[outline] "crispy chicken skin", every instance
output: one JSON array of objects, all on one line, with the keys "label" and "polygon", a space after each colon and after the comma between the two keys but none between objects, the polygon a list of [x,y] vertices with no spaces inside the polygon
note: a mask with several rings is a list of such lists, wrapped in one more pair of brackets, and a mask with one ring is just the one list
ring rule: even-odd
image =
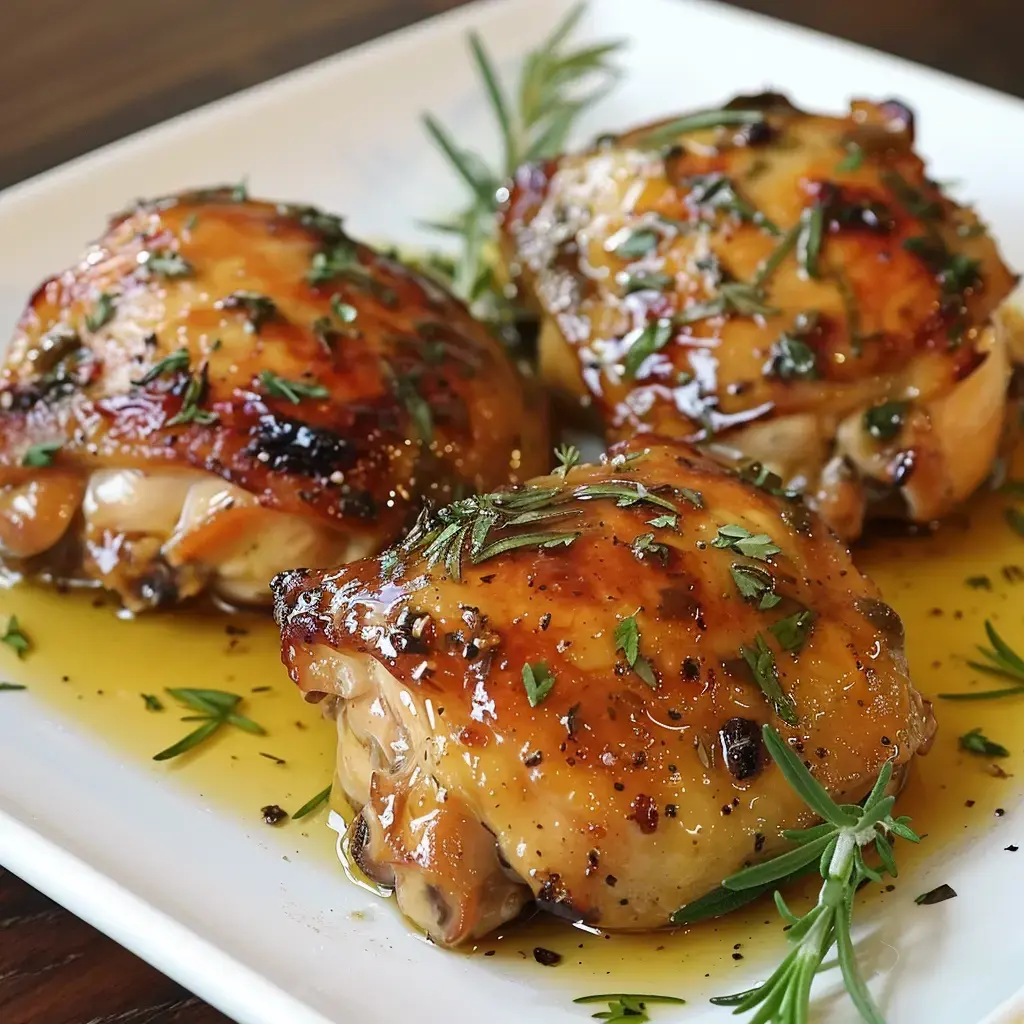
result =
[{"label": "crispy chicken skin", "polygon": [[500,344],[437,284],[346,236],[339,218],[310,208],[249,200],[242,190],[214,189],[145,202],[114,218],[107,232],[74,267],[40,285],[20,321],[0,374],[0,548],[7,563],[60,578],[101,583],[135,610],[174,602],[208,587],[230,602],[269,602],[269,578],[287,566],[334,564],[378,551],[413,521],[425,497],[442,502],[531,473],[529,458],[547,449],[545,415]]},{"label": "crispy chicken skin", "polygon": [[716,887],[724,876],[780,846],[782,829],[808,823],[801,801],[768,758],[759,735],[768,721],[802,752],[816,777],[843,802],[863,799],[886,758],[902,770],[931,734],[931,716],[908,679],[901,623],[825,525],[801,503],[773,496],[779,482],[762,473],[758,490],[680,441],[646,438],[618,444],[600,464],[534,480],[524,489],[476,498],[423,518],[401,547],[340,569],[286,572],[273,582],[285,664],[308,701],[322,700],[338,720],[340,785],[360,812],[351,832],[357,862],[377,881],[395,885],[401,909],[436,941],[451,946],[492,930],[532,899],[555,913],[607,929],[651,929],[667,925],[672,912]]},{"label": "crispy chicken skin", "polygon": [[842,536],[856,538],[867,514],[928,521],[948,513],[982,482],[1001,447],[1013,357],[1024,358],[1020,323],[995,315],[1016,282],[976,214],[945,197],[914,150],[914,115],[901,103],[854,102],[845,117],[804,114],[775,94],[736,99],[721,111],[706,112],[607,138],[588,151],[519,170],[503,213],[502,246],[507,269],[541,317],[542,375],[565,396],[586,405],[611,440],[649,431],[714,445],[720,455],[761,460],[804,494]]}]

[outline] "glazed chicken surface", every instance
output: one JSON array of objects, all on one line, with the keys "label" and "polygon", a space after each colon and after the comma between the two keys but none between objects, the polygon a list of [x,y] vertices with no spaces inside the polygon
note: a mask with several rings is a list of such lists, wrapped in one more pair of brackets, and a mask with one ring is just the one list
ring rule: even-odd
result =
[{"label": "glazed chicken surface", "polygon": [[888,758],[902,771],[932,732],[930,714],[908,679],[901,622],[821,520],[799,503],[777,496],[779,480],[763,471],[758,489],[682,442],[650,438],[618,444],[603,461],[533,480],[525,488],[470,498],[423,517],[400,547],[339,569],[285,572],[273,582],[285,664],[308,701],[323,701],[339,732],[338,779],[359,814],[350,827],[350,845],[358,865],[380,884],[394,886],[403,912],[440,944],[455,945],[486,933],[517,914],[531,899],[558,915],[605,929],[639,930],[666,926],[673,911],[714,889],[727,874],[784,846],[781,830],[809,823],[804,805],[765,753],[760,726],[771,722],[803,756],[817,779],[842,802],[862,800]]},{"label": "glazed chicken surface", "polygon": [[1007,396],[1013,364],[1024,357],[1020,318],[996,311],[1016,282],[978,216],[943,195],[914,149],[914,115],[901,103],[854,102],[845,117],[804,114],[778,95],[767,94],[603,139],[590,150],[519,170],[503,213],[502,246],[509,274],[541,316],[541,365],[546,379],[576,404],[583,403],[611,441],[639,431],[679,436],[708,446],[726,460],[758,459],[780,475],[848,539],[860,535],[866,515],[926,522],[949,513],[983,481],[1000,449],[1010,410]]},{"label": "glazed chicken surface", "polygon": [[330,565],[379,551],[412,522],[427,496],[439,502],[530,474],[530,453],[546,451],[544,413],[499,343],[438,285],[348,237],[339,218],[313,208],[253,201],[240,190],[214,189],[145,202],[119,216],[75,266],[40,285],[19,322],[0,374],[0,551],[6,563],[24,571],[104,585],[134,611],[169,604],[207,588],[229,603],[269,603],[268,581],[290,565]]}]

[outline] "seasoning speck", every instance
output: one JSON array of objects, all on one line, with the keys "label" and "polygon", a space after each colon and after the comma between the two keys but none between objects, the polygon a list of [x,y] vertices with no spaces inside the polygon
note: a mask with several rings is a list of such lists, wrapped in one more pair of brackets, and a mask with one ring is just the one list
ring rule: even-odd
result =
[{"label": "seasoning speck", "polygon": [[550,967],[557,966],[563,959],[561,954],[543,947],[535,947],[533,950],[534,959],[541,965]]},{"label": "seasoning speck", "polygon": [[914,902],[919,905],[930,905],[942,902],[956,897],[958,893],[949,885],[944,883],[935,888],[916,897]]},{"label": "seasoning speck", "polygon": [[276,825],[288,817],[288,814],[279,806],[275,804],[273,805],[267,805],[261,808],[261,814],[265,823],[272,826]]}]

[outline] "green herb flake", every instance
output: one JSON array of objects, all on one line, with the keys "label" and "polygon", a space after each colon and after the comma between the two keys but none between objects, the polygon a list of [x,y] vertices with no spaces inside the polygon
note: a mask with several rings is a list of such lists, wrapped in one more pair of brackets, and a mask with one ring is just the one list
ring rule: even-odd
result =
[{"label": "green herb flake", "polygon": [[628,295],[636,292],[648,290],[659,291],[665,291],[673,287],[676,279],[672,276],[658,271],[642,270],[634,272],[627,272],[622,277],[624,293]]},{"label": "green herb flake", "polygon": [[0,692],[13,691],[22,691],[28,689],[25,685],[8,682],[0,682]]},{"label": "green herb flake", "polygon": [[264,370],[259,375],[259,380],[270,396],[284,400],[296,405],[306,398],[316,399],[329,397],[329,390],[317,382],[310,383],[286,379],[269,370]]},{"label": "green herb flake", "polygon": [[639,652],[639,642],[640,634],[635,615],[630,615],[620,620],[616,626],[614,634],[615,648],[616,652],[622,651],[629,666],[632,667],[636,662]]},{"label": "green herb flake", "polygon": [[141,694],[144,704],[146,710],[157,712],[164,710],[164,706],[157,696],[152,694]]},{"label": "green herb flake", "polygon": [[162,376],[174,374],[188,369],[190,365],[190,354],[186,348],[180,348],[157,362],[140,378],[132,381],[135,386],[143,386]]},{"label": "green herb flake", "polygon": [[24,658],[27,652],[31,650],[32,644],[29,638],[22,629],[16,616],[10,615],[4,634],[0,637],[0,641],[7,645],[15,651],[19,659]]},{"label": "green herb flake", "polygon": [[180,253],[168,250],[159,250],[146,253],[141,265],[145,270],[154,275],[166,278],[182,278],[190,276],[194,273],[194,267]]},{"label": "green herb flake", "polygon": [[647,1012],[647,1004],[685,1005],[685,1000],[677,997],[643,994],[614,993],[593,995],[578,997],[573,1000],[574,1004],[608,1004],[607,1010],[594,1013],[592,1017],[603,1021],[607,1024],[649,1024],[651,1019]]},{"label": "green herb flake", "polygon": [[677,529],[678,516],[670,514],[663,514],[646,521],[648,526],[649,525],[659,528]]},{"label": "green herb flake", "polygon": [[91,332],[96,332],[104,326],[114,317],[116,309],[113,295],[104,292],[99,295],[93,308],[85,319],[86,328]]},{"label": "green herb flake", "polygon": [[667,562],[670,553],[668,546],[662,543],[656,542],[654,532],[640,535],[632,540],[631,549],[633,554],[639,561],[643,561],[649,556],[660,559],[663,565]]},{"label": "green herb flake", "polygon": [[331,307],[335,316],[345,324],[351,324],[357,319],[358,311],[356,307],[344,301],[340,295],[336,293],[331,296]]},{"label": "green herb flake", "polygon": [[976,728],[959,737],[959,747],[964,750],[987,757],[1006,757],[1010,755],[1010,751],[1002,745],[987,738],[982,732],[980,728]]},{"label": "green herb flake", "polygon": [[623,371],[628,378],[635,379],[638,371],[647,358],[663,349],[673,337],[674,333],[673,319],[661,318],[645,325],[633,340],[623,359]]},{"label": "green herb flake", "polygon": [[992,591],[992,581],[990,577],[986,575],[969,576],[964,581],[967,586],[973,589],[982,589]]},{"label": "green herb flake", "polygon": [[63,446],[62,442],[42,442],[30,446],[25,452],[21,461],[21,466],[35,468],[45,468],[51,466],[57,453]]},{"label": "green herb flake", "polygon": [[691,114],[672,120],[647,132],[637,141],[637,145],[646,148],[659,148],[670,144],[682,135],[698,131],[723,127],[737,127],[760,123],[765,120],[764,113],[759,110],[725,109],[716,109]]},{"label": "green herb flake", "polygon": [[783,692],[779,679],[775,657],[761,633],[756,633],[753,646],[741,645],[740,654],[747,663],[753,679],[781,719],[791,725],[796,725],[799,721],[792,698]]},{"label": "green herb flake", "polygon": [[845,144],[846,154],[835,166],[834,170],[839,173],[854,172],[860,169],[863,163],[865,155],[862,147],[854,141],[847,141]]},{"label": "green herb flake", "polygon": [[776,545],[767,534],[753,534],[745,528],[737,524],[729,524],[719,528],[717,536],[712,542],[712,547],[732,550],[746,556],[766,562],[772,556],[781,552],[781,548]]},{"label": "green herb flake", "polygon": [[527,663],[522,666],[522,678],[528,701],[531,707],[536,707],[545,700],[550,693],[555,683],[555,677],[544,660],[534,663]]},{"label": "green herb flake", "polygon": [[201,425],[210,425],[218,422],[217,414],[201,408],[201,404],[205,399],[209,389],[207,364],[204,363],[197,372],[191,374],[182,398],[182,402],[178,412],[174,416],[167,420],[166,426],[180,425],[194,423]]},{"label": "green herb flake", "polygon": [[313,813],[329,801],[332,790],[332,785],[328,785],[327,787],[312,797],[297,810],[290,818],[294,821],[303,818]]},{"label": "green herb flake", "polygon": [[731,575],[742,597],[746,600],[757,602],[759,610],[768,610],[779,604],[782,599],[774,590],[774,581],[771,575],[765,570],[757,566],[752,566],[739,563],[735,563],[730,568]]},{"label": "green herb flake", "polygon": [[642,228],[631,231],[624,240],[614,247],[613,251],[615,255],[624,260],[634,260],[642,258],[650,254],[657,248],[660,235],[655,231],[648,228]]},{"label": "green herb flake", "polygon": [[194,749],[225,725],[231,725],[254,735],[266,735],[264,728],[236,710],[242,699],[239,695],[217,690],[186,688],[167,688],[167,692],[188,709],[199,712],[195,715],[185,716],[181,721],[200,721],[204,723],[177,742],[154,755],[153,760],[160,761],[172,759]]},{"label": "green herb flake", "polygon": [[783,649],[794,654],[801,650],[811,630],[815,616],[813,612],[806,608],[772,624],[769,629]]},{"label": "green herb flake", "polygon": [[887,441],[896,438],[902,429],[910,404],[906,401],[889,401],[876,405],[865,411],[863,418],[864,427],[871,437],[880,441]]},{"label": "green herb flake", "polygon": [[247,317],[246,328],[250,333],[258,335],[265,324],[279,317],[279,310],[273,299],[265,295],[249,291],[240,290],[234,292],[222,301],[223,307],[229,309],[241,309]]},{"label": "green herb flake", "polygon": [[797,380],[817,380],[820,376],[817,364],[817,354],[807,343],[795,334],[783,333],[772,346],[770,360],[765,370],[767,374],[786,381]]}]

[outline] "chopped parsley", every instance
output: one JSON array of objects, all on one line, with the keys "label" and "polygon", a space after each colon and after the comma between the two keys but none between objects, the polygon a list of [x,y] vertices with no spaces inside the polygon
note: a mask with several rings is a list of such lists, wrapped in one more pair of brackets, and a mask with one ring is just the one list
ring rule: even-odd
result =
[{"label": "chopped parsley", "polygon": [[774,581],[770,573],[760,567],[747,565],[740,563],[735,563],[730,568],[731,575],[742,597],[746,600],[757,602],[759,610],[768,610],[779,604],[782,599],[774,590]]},{"label": "chopped parsley", "polygon": [[781,688],[774,654],[768,646],[761,632],[756,634],[753,646],[741,645],[740,654],[746,662],[754,680],[774,709],[777,715],[790,725],[797,725],[798,719],[793,701]]},{"label": "chopped parsley", "polygon": [[660,528],[676,529],[678,516],[672,514],[663,514],[646,521],[648,525]]},{"label": "chopped parsley", "polygon": [[776,622],[769,627],[769,631],[774,635],[782,648],[792,653],[798,653],[803,646],[812,627],[814,618],[814,613],[808,609],[804,609]]},{"label": "chopped parsley", "polygon": [[653,689],[658,685],[649,661],[639,653],[640,633],[634,614],[620,620],[615,629],[614,637],[616,653],[621,650],[629,667],[641,678],[644,683]]},{"label": "chopped parsley", "polygon": [[544,660],[534,663],[527,663],[522,666],[522,678],[528,701],[531,707],[535,707],[542,703],[550,693],[555,683],[555,677]]},{"label": "chopped parsley", "polygon": [[19,659],[23,658],[31,648],[31,641],[21,628],[16,616],[10,615],[4,634],[0,637],[0,641],[12,648],[16,653]]},{"label": "chopped parsley", "polygon": [[740,554],[763,561],[767,561],[772,556],[782,551],[771,539],[767,534],[753,534],[745,528],[737,524],[730,524],[719,528],[717,537],[712,541],[712,546],[718,548],[732,550]]},{"label": "chopped parsley", "polygon": [[669,549],[667,545],[655,541],[655,535],[651,533],[646,533],[635,537],[630,547],[637,560],[644,561],[648,555],[660,559],[664,565],[669,557]]}]

